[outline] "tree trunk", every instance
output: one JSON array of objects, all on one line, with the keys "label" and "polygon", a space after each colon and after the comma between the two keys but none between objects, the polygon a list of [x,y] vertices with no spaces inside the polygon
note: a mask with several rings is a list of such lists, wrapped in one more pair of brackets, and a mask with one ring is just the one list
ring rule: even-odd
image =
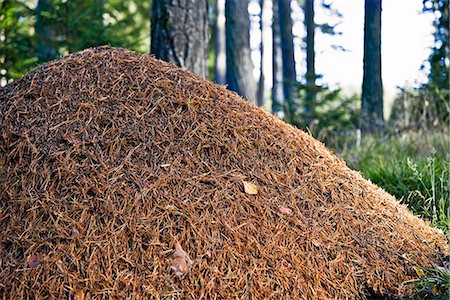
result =
[{"label": "tree trunk", "polygon": [[267,0],[260,0],[261,11],[260,20],[261,39],[260,50],[261,56],[260,73],[260,77],[258,82],[257,101],[257,105],[260,107],[264,107],[266,99],[266,80],[265,75],[266,63],[265,58],[266,54],[265,46],[266,38],[268,27],[268,20],[267,15],[268,5]]},{"label": "tree trunk", "polygon": [[152,3],[151,34],[151,53],[160,59],[171,62],[181,67],[194,72],[206,78],[208,73],[207,67],[208,47],[208,0],[159,0]]},{"label": "tree trunk", "polygon": [[284,118],[284,108],[283,83],[282,60],[280,32],[280,27],[278,5],[278,0],[274,0],[273,3],[273,26],[272,24],[273,36],[272,40],[273,46],[273,54],[272,58],[273,68],[273,73],[272,98],[272,113],[280,118]]},{"label": "tree trunk", "polygon": [[215,79],[216,83],[224,85],[226,82],[226,45],[225,22],[225,0],[216,0],[216,11],[217,13],[215,31]]},{"label": "tree trunk", "polygon": [[225,8],[226,20],[226,45],[227,67],[227,81],[229,89],[234,91],[254,103],[256,99],[256,82],[253,76],[253,66],[251,58],[249,35],[249,28],[248,1],[244,0],[227,0]]},{"label": "tree trunk", "polygon": [[314,0],[306,0],[304,9],[305,15],[305,25],[307,33],[306,40],[306,63],[307,67],[306,76],[306,87],[305,110],[305,121],[308,126],[314,117],[314,105],[316,94],[316,88],[315,81],[316,77],[315,70],[315,34],[314,11]]},{"label": "tree trunk", "polygon": [[50,9],[52,1],[48,0],[39,0],[37,6],[35,10],[36,14],[35,32],[37,43],[37,48],[35,53],[39,63],[46,62],[56,58],[58,53],[55,47],[55,32],[50,28],[45,16],[42,15],[42,13],[47,11]]},{"label": "tree trunk", "polygon": [[295,114],[297,109],[294,102],[295,96],[295,91],[296,75],[294,53],[292,25],[291,10],[291,0],[278,0],[280,32],[282,54],[283,86],[283,94],[288,106],[289,117],[292,118]]},{"label": "tree trunk", "polygon": [[383,93],[381,73],[381,0],[365,0],[365,13],[364,36],[364,69],[362,93],[362,107],[360,125],[362,134],[375,133],[380,133],[384,131],[385,125],[383,113]]}]

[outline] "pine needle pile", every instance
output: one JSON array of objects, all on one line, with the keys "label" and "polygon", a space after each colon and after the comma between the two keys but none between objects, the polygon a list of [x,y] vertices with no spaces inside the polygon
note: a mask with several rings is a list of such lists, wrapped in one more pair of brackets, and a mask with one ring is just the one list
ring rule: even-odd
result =
[{"label": "pine needle pile", "polygon": [[439,264],[442,256],[448,254],[448,246],[442,236],[410,212],[391,196],[350,169],[319,142],[305,133],[286,124],[224,88],[165,62],[122,49],[99,47],[68,56],[42,66],[0,90],[0,299],[110,299],[186,298],[191,299],[283,299],[365,298],[370,292],[386,295],[409,294],[402,282],[414,278],[416,266],[429,267]]}]

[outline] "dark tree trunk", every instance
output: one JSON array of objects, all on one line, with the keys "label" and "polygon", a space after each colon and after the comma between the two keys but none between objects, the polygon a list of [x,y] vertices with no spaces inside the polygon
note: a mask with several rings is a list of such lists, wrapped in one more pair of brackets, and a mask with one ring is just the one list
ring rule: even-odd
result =
[{"label": "dark tree trunk", "polygon": [[249,26],[248,1],[244,0],[227,0],[225,9],[226,17],[226,38],[227,74],[227,81],[229,89],[234,91],[254,103],[256,99],[256,82],[253,76],[253,66],[251,58],[249,35]]},{"label": "dark tree trunk", "polygon": [[306,63],[307,67],[306,76],[306,88],[305,111],[305,120],[306,124],[310,124],[314,117],[314,104],[316,95],[316,87],[315,82],[316,78],[315,69],[315,34],[314,11],[314,0],[306,0],[304,9],[305,15],[305,25],[307,33],[306,40]]},{"label": "dark tree trunk", "polygon": [[48,0],[39,0],[37,6],[35,10],[36,14],[35,32],[37,43],[36,55],[39,63],[46,62],[56,58],[58,53],[55,47],[55,32],[50,28],[49,23],[47,19],[42,13],[47,11],[51,8],[50,6],[52,1]]},{"label": "dark tree trunk", "polygon": [[284,118],[284,110],[283,83],[282,60],[280,32],[280,27],[278,7],[278,1],[276,0],[273,3],[273,23],[272,27],[273,33],[273,54],[272,58],[273,68],[273,75],[272,98],[272,113],[280,118]]},{"label": "dark tree trunk", "polygon": [[282,55],[283,83],[283,94],[288,106],[288,112],[291,118],[296,112],[296,106],[294,102],[295,96],[295,91],[296,75],[294,53],[292,25],[291,10],[291,0],[278,0],[279,20]]},{"label": "dark tree trunk", "polygon": [[216,18],[215,35],[215,79],[216,83],[221,84],[226,84],[226,45],[225,22],[225,0],[216,0],[216,10],[217,14]]},{"label": "dark tree trunk", "polygon": [[360,125],[362,134],[373,133],[380,133],[384,131],[385,125],[383,113],[383,93],[381,73],[381,0],[365,0],[365,7],[364,43],[364,69],[362,93],[362,107]]},{"label": "dark tree trunk", "polygon": [[159,0],[152,3],[151,52],[158,58],[170,62],[194,72],[206,78],[208,73],[207,70],[208,45],[208,0]]}]

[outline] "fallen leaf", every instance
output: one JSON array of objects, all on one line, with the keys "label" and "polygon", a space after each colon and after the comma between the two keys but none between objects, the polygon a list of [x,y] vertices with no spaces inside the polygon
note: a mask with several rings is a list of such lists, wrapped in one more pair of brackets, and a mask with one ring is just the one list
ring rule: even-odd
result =
[{"label": "fallen leaf", "polygon": [[181,277],[182,276],[189,272],[193,262],[192,261],[189,257],[187,253],[183,250],[179,242],[177,242],[175,246],[174,257],[171,268],[177,276]]},{"label": "fallen leaf", "polygon": [[280,212],[281,213],[285,215],[292,215],[293,213],[292,209],[289,208],[285,206],[281,206],[278,208]]},{"label": "fallen leaf", "polygon": [[42,256],[39,254],[32,254],[28,256],[26,260],[29,267],[34,268],[41,264],[42,260]]},{"label": "fallen leaf", "polygon": [[421,277],[425,275],[425,273],[422,269],[418,268],[415,268],[415,271],[418,276]]},{"label": "fallen leaf", "polygon": [[170,212],[171,212],[177,209],[176,208],[176,207],[172,205],[168,205],[164,208]]},{"label": "fallen leaf", "polygon": [[244,189],[245,193],[252,195],[254,195],[258,193],[258,188],[255,184],[245,181],[243,181]]},{"label": "fallen leaf", "polygon": [[86,295],[83,290],[78,290],[73,293],[74,296],[74,300],[85,300],[87,299]]},{"label": "fallen leaf", "polygon": [[432,287],[432,291],[433,291],[435,295],[441,295],[440,291],[439,290],[436,285],[433,285]]}]

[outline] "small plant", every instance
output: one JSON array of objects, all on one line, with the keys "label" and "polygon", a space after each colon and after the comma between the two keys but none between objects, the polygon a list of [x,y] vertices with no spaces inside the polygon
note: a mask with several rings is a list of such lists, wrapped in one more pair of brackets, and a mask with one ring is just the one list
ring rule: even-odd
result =
[{"label": "small plant", "polygon": [[406,284],[413,285],[415,292],[410,299],[428,299],[439,300],[450,299],[450,270],[443,267],[433,268],[422,268],[418,267],[420,268],[416,268],[416,272],[419,278],[406,282]]},{"label": "small plant", "polygon": [[386,137],[377,140],[371,137],[364,138],[360,147],[346,148],[342,151],[337,151],[346,161],[351,168],[361,171],[365,177],[396,197],[405,204],[415,213],[430,220],[434,225],[446,232],[450,232],[450,161],[447,156],[449,139],[446,133],[418,133],[400,136]]},{"label": "small plant", "polygon": [[445,231],[450,231],[450,209],[448,193],[449,191],[448,183],[449,176],[448,169],[445,168],[446,161],[440,162],[434,155],[426,158],[426,163],[424,167],[424,171],[419,171],[417,163],[408,157],[407,160],[407,164],[422,188],[410,192],[406,201],[415,211],[428,218],[439,227]]},{"label": "small plant", "polygon": [[[285,116],[285,121],[305,130],[310,132],[313,136],[331,146],[338,144],[341,139],[345,139],[350,133],[355,133],[359,123],[360,113],[360,96],[356,94],[349,96],[343,96],[341,90],[331,88],[325,85],[321,86],[308,87],[297,82],[298,96],[291,108],[288,104],[284,108]],[[308,91],[314,92],[315,96],[311,112],[305,109],[306,104],[305,101]]]}]

